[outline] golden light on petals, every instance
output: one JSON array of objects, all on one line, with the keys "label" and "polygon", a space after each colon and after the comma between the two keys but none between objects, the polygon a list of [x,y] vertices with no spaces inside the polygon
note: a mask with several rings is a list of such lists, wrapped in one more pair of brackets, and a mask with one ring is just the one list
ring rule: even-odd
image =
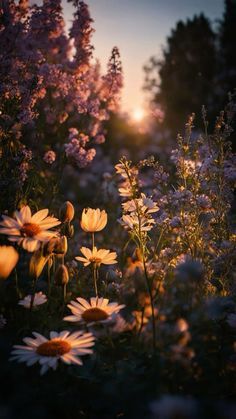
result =
[{"label": "golden light on petals", "polygon": [[43,209],[39,211],[32,215],[31,210],[29,206],[23,206],[19,211],[15,211],[14,217],[10,217],[6,215],[2,215],[2,219],[0,222],[0,234],[5,234],[11,242],[15,242],[26,250],[30,252],[34,252],[38,250],[42,243],[47,243],[51,238],[59,236],[57,232],[50,229],[62,223],[56,218],[48,215],[48,209]]},{"label": "golden light on petals", "polygon": [[93,353],[92,347],[94,346],[94,336],[90,333],[79,331],[71,333],[66,330],[59,332],[51,331],[49,340],[45,337],[37,332],[32,332],[33,338],[29,337],[25,337],[23,341],[25,345],[14,345],[11,354],[10,361],[25,362],[29,367],[37,363],[41,366],[40,375],[45,374],[50,369],[56,370],[59,362],[63,362],[66,364],[82,365],[83,363],[80,357]]},{"label": "golden light on petals", "polygon": [[97,307],[95,307],[85,310],[81,317],[82,317],[84,321],[90,323],[90,322],[94,322],[106,320],[109,316],[105,311]]},{"label": "golden light on petals", "polygon": [[88,324],[99,322],[106,323],[110,321],[124,306],[123,304],[120,305],[116,302],[109,303],[109,300],[105,298],[91,297],[89,302],[83,298],[79,297],[75,301],[71,301],[71,303],[67,305],[71,311],[72,315],[64,317],[64,320],[72,322],[84,322]]},{"label": "golden light on petals", "polygon": [[65,340],[57,339],[53,339],[39,345],[36,351],[38,355],[49,357],[54,357],[61,356],[71,351],[71,346],[69,342]]},{"label": "golden light on petals", "polygon": [[83,210],[81,221],[81,228],[86,232],[90,232],[92,233],[100,231],[104,229],[107,223],[107,214],[105,210],[95,209],[88,208]]},{"label": "golden light on petals", "polygon": [[110,250],[104,249],[98,249],[95,245],[93,249],[85,248],[87,247],[82,247],[80,250],[83,255],[84,256],[76,256],[75,259],[83,263],[85,265],[83,266],[88,266],[90,264],[95,264],[100,267],[100,264],[110,265],[115,264],[117,263],[117,259],[116,261],[117,256],[116,252],[110,252]]},{"label": "golden light on petals", "polygon": [[12,270],[13,270],[17,263],[19,258],[18,252],[11,246],[0,246],[0,278],[5,279],[9,276]]}]

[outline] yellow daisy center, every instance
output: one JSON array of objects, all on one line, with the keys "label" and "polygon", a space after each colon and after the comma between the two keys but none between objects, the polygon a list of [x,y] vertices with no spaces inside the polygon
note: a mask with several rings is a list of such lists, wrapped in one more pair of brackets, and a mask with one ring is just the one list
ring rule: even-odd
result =
[{"label": "yellow daisy center", "polygon": [[93,322],[106,320],[109,316],[105,311],[97,307],[93,307],[93,308],[85,310],[83,314],[82,315],[83,320],[86,322]]},{"label": "yellow daisy center", "polygon": [[71,350],[71,345],[67,341],[59,339],[53,339],[39,345],[36,351],[38,355],[52,357],[61,356],[67,353]]},{"label": "yellow daisy center", "polygon": [[89,259],[91,263],[100,264],[102,260],[101,258],[92,257]]},{"label": "yellow daisy center", "polygon": [[38,224],[30,223],[25,223],[20,230],[22,236],[27,237],[33,237],[42,231],[39,225]]}]

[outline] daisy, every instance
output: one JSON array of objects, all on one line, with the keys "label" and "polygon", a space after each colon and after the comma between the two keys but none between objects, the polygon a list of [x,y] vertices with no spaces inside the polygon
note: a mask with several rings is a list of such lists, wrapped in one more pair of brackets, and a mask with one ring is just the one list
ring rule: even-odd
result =
[{"label": "daisy", "polygon": [[11,246],[0,246],[0,278],[4,279],[8,277],[13,269],[16,265],[18,261],[19,257],[19,256],[16,250]]},{"label": "daisy", "polygon": [[101,249],[97,250],[96,245],[92,250],[83,246],[80,250],[84,257],[77,256],[75,259],[84,263],[84,266],[88,266],[89,264],[93,263],[99,266],[102,264],[109,265],[116,264],[117,262],[116,258],[117,256],[116,252],[109,252],[111,251],[105,249]]},{"label": "daisy", "polygon": [[27,337],[22,340],[27,345],[14,345],[13,349],[11,353],[12,357],[9,360],[15,360],[19,362],[25,362],[28,367],[38,362],[41,366],[40,375],[45,374],[50,367],[55,371],[60,360],[67,364],[83,365],[80,355],[81,356],[94,353],[92,349],[88,349],[94,345],[94,336],[90,333],[84,333],[80,331],[77,331],[71,334],[69,331],[63,331],[59,333],[52,331],[50,333],[50,339],[48,339],[36,332],[31,333],[36,337],[34,338]]},{"label": "daisy", "polygon": [[41,242],[47,242],[53,237],[57,236],[57,232],[48,230],[49,229],[58,225],[62,223],[56,218],[48,216],[48,209],[43,209],[39,211],[32,215],[29,206],[24,206],[19,211],[15,211],[14,218],[4,215],[2,215],[3,221],[0,222],[0,225],[4,227],[0,229],[0,233],[8,235],[8,241],[16,242],[29,252],[33,252],[39,249]]},{"label": "daisy", "polygon": [[81,222],[81,228],[86,232],[90,232],[92,233],[100,231],[106,226],[107,222],[107,214],[105,210],[95,209],[88,208],[83,210]]},{"label": "daisy", "polygon": [[92,297],[89,302],[82,298],[78,297],[75,301],[71,301],[71,303],[67,305],[70,309],[73,315],[67,316],[62,320],[73,322],[84,322],[89,324],[98,322],[102,322],[102,323],[110,321],[125,305],[119,305],[117,302],[109,303],[109,300],[105,298]]},{"label": "daisy", "polygon": [[[47,302],[47,298],[46,295],[41,292],[37,292],[39,293],[35,293],[33,300],[33,308],[37,307]],[[32,308],[31,307],[32,297],[32,295],[28,295],[18,302],[18,304],[28,309]]]}]

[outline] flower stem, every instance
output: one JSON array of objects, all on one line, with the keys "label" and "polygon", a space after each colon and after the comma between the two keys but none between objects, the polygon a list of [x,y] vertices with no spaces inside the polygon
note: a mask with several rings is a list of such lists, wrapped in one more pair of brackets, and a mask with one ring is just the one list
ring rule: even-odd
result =
[{"label": "flower stem", "polygon": [[67,287],[66,284],[64,284],[63,289],[63,297],[65,303],[67,291]]},{"label": "flower stem", "polygon": [[36,282],[37,278],[35,277],[34,276],[33,283],[33,290],[31,298],[30,307],[30,312],[32,311],[35,297],[36,286]]},{"label": "flower stem", "polygon": [[51,284],[50,269],[50,265],[48,260],[47,268],[47,272],[48,286],[48,297],[50,296],[51,290]]},{"label": "flower stem", "polygon": [[98,293],[97,282],[97,269],[94,263],[92,268],[93,272],[94,285],[96,297],[98,297]]},{"label": "flower stem", "polygon": [[156,348],[156,334],[155,319],[154,302],[150,282],[147,271],[146,263],[144,253],[143,256],[143,263],[144,271],[146,282],[147,287],[150,298],[151,306],[152,325],[153,343],[153,352],[155,352]]},{"label": "flower stem", "polygon": [[18,282],[18,276],[16,268],[15,267],[14,273],[15,271],[15,283],[17,295],[19,298],[20,292]]}]

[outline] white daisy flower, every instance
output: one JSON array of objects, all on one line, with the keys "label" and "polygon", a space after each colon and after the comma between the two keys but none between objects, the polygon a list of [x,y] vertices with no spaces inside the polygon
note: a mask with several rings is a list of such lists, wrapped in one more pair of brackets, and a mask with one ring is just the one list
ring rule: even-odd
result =
[{"label": "white daisy flower", "polygon": [[96,232],[100,231],[105,228],[105,227],[107,223],[107,214],[105,210],[95,209],[88,208],[83,210],[81,222],[81,228],[86,232]]},{"label": "white daisy flower", "polygon": [[36,332],[31,333],[36,337],[34,338],[27,337],[22,340],[27,345],[14,345],[10,360],[20,362],[25,362],[27,366],[31,366],[38,362],[41,366],[40,375],[45,374],[49,368],[56,370],[59,360],[60,360],[67,364],[83,365],[80,356],[93,353],[93,349],[89,349],[94,345],[94,336],[90,333],[84,333],[81,331],[77,331],[71,334],[69,331],[63,331],[59,333],[52,331],[50,333],[50,339],[48,339]]},{"label": "white daisy flower", "polygon": [[77,301],[72,301],[67,305],[70,309],[73,315],[67,316],[62,320],[73,322],[83,322],[89,324],[100,322],[104,323],[109,321],[113,319],[116,314],[125,306],[123,305],[119,305],[117,302],[109,303],[109,300],[105,298],[92,297],[89,302],[82,298],[78,297]]},{"label": "white daisy flower", "polygon": [[[34,294],[33,303],[32,308],[35,308],[47,302],[47,298],[46,295],[41,292],[39,292]],[[28,295],[18,302],[18,304],[28,309],[31,307],[32,295]]]},{"label": "white daisy flower", "polygon": [[99,251],[95,245],[92,250],[83,246],[80,250],[84,257],[79,256],[75,257],[75,259],[84,263],[84,266],[87,266],[92,263],[96,264],[100,266],[102,264],[109,265],[116,264],[117,262],[116,258],[117,256],[116,252],[110,252],[109,250],[103,249],[99,249]]},{"label": "white daisy flower", "polygon": [[4,228],[0,228],[0,233],[8,235],[8,241],[16,242],[29,252],[33,252],[39,249],[41,242],[47,242],[53,237],[57,236],[58,232],[47,230],[58,225],[62,223],[57,218],[48,216],[48,209],[43,209],[39,211],[32,215],[29,206],[24,206],[19,211],[15,211],[14,218],[4,215],[2,215],[3,222],[1,220],[0,225]]}]

